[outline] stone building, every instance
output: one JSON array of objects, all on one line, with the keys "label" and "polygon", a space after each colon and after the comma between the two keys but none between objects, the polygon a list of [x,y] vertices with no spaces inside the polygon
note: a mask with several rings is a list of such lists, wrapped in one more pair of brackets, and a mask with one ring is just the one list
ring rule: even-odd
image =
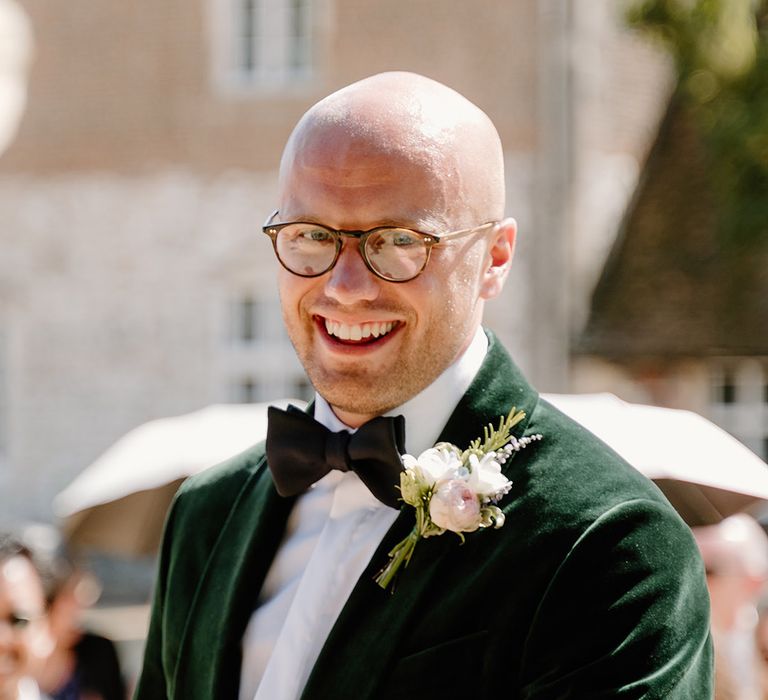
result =
[{"label": "stone building", "polygon": [[588,297],[651,141],[671,81],[666,60],[623,28],[618,2],[560,0],[387,0],[231,0],[103,2],[19,0],[32,22],[36,47],[27,111],[16,139],[0,160],[0,516],[50,518],[50,498],[123,433],[150,418],[186,412],[210,403],[306,395],[310,390],[280,326],[274,286],[275,261],[259,226],[273,207],[279,152],[295,121],[312,102],[336,88],[374,72],[399,68],[420,72],[451,85],[484,108],[499,128],[506,152],[509,211],[521,225],[518,259],[506,295],[489,308],[489,321],[542,390],[568,390],[570,338],[586,312]]}]

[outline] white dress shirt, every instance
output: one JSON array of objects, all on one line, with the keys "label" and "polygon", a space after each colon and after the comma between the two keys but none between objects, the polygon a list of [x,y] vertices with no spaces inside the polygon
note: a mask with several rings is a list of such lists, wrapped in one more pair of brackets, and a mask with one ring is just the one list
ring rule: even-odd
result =
[{"label": "white dress shirt", "polygon": [[[293,700],[299,697],[332,627],[361,575],[400,511],[380,503],[353,472],[332,471],[298,498],[287,523],[285,536],[269,570],[260,594],[258,607],[252,616],[243,639],[243,662],[239,700]],[[406,452],[417,455],[434,444],[456,405],[468,388],[481,365],[487,350],[487,337],[479,328],[471,343],[462,356],[421,393],[387,415],[404,415],[406,422]],[[315,419],[331,430],[353,430],[341,422],[324,399],[315,395]]]}]

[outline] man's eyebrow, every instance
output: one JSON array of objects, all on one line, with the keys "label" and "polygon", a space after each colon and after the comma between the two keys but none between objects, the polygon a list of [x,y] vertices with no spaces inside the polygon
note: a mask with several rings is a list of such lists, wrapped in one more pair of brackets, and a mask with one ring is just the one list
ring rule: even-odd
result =
[{"label": "man's eyebrow", "polygon": [[321,220],[317,217],[310,215],[294,215],[290,219],[285,218],[278,214],[278,221],[275,223],[288,222],[297,222],[314,224],[334,230],[345,231],[372,230],[378,228],[398,228],[427,233],[439,233],[449,230],[444,223],[435,223],[435,219],[428,217],[417,223],[391,219],[382,219],[373,225],[369,226],[364,229],[354,228],[345,226],[341,227],[337,227]]}]

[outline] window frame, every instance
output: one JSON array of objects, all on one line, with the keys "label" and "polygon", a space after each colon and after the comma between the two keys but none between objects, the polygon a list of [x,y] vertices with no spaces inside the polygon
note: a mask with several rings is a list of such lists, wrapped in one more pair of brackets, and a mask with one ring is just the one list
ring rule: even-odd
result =
[{"label": "window frame", "polygon": [[[318,23],[316,16],[322,3],[311,0],[207,0],[210,4],[210,25],[212,36],[212,61],[214,85],[219,93],[244,96],[309,90],[316,75]],[[296,17],[300,17],[301,33],[291,34],[291,25],[296,26]],[[303,54],[303,60],[292,66],[291,57],[298,52]],[[245,30],[242,20],[243,15],[251,18],[251,26]],[[282,56],[284,60],[275,60],[275,56]]]}]

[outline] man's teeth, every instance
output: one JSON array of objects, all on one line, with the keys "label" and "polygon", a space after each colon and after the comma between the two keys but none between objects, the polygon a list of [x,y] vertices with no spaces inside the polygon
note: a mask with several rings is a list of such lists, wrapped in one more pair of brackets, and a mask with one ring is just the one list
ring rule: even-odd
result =
[{"label": "man's teeth", "polygon": [[325,326],[328,334],[343,340],[347,340],[358,341],[372,336],[376,338],[386,335],[394,328],[396,322],[378,322],[350,325],[325,318]]}]

